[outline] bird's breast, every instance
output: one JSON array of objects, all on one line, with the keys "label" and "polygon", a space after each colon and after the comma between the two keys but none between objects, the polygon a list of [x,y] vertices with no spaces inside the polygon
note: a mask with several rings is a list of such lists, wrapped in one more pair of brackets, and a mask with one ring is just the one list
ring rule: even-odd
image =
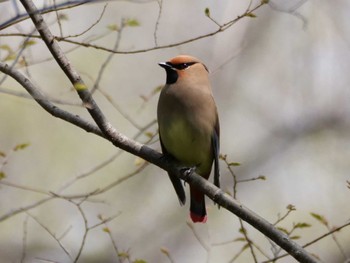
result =
[{"label": "bird's breast", "polygon": [[189,166],[198,166],[202,170],[211,172],[210,171],[213,159],[211,147],[211,133],[209,133],[192,123],[187,119],[182,118],[179,116],[173,116],[166,126],[160,128],[160,134],[162,139],[162,143],[169,153],[182,163]]}]

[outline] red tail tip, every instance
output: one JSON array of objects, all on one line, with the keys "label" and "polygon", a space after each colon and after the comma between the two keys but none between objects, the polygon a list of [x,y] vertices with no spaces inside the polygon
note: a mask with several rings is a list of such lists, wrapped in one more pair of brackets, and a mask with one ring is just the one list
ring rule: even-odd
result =
[{"label": "red tail tip", "polygon": [[195,214],[191,212],[190,211],[190,216],[193,222],[195,223],[199,222],[202,223],[206,223],[207,219],[207,215],[203,216],[200,216]]}]

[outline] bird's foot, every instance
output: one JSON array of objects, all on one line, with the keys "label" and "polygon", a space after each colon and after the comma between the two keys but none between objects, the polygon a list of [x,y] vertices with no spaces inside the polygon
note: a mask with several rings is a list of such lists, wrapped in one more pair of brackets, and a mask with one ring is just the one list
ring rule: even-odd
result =
[{"label": "bird's foot", "polygon": [[188,176],[189,176],[195,172],[196,170],[196,166],[192,167],[186,167],[180,168],[181,173],[186,177],[184,179],[186,180]]}]

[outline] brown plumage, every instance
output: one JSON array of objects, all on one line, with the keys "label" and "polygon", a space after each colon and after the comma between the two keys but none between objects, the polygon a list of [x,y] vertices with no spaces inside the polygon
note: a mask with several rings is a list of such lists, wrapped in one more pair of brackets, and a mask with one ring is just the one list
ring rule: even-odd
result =
[{"label": "brown plumage", "polygon": [[[157,111],[161,146],[164,154],[168,154],[177,160],[186,167],[195,167],[197,173],[206,179],[209,178],[213,162],[214,160],[214,182],[219,188],[219,167],[218,163],[219,145],[219,121],[216,106],[213,97],[207,69],[205,65],[197,59],[191,56],[181,55],[159,65],[165,69],[167,74],[166,84],[160,94]],[[190,207],[191,217],[194,222],[204,222],[207,220],[204,195],[194,187],[190,186],[191,202]],[[184,190],[180,179],[174,175],[169,174],[181,204],[184,204],[186,200]]]}]

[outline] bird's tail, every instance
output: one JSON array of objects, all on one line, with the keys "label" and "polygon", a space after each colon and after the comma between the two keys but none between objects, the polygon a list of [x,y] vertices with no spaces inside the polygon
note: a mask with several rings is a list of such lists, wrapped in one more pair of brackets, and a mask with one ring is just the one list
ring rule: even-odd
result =
[{"label": "bird's tail", "polygon": [[168,173],[170,179],[173,185],[179,200],[180,204],[180,205],[184,205],[186,202],[186,197],[185,193],[181,180],[175,175]]},{"label": "bird's tail", "polygon": [[190,209],[190,216],[192,220],[194,223],[199,222],[204,223],[207,221],[207,217],[205,203],[205,199],[204,194],[198,191],[192,187],[190,187],[191,198]]}]

